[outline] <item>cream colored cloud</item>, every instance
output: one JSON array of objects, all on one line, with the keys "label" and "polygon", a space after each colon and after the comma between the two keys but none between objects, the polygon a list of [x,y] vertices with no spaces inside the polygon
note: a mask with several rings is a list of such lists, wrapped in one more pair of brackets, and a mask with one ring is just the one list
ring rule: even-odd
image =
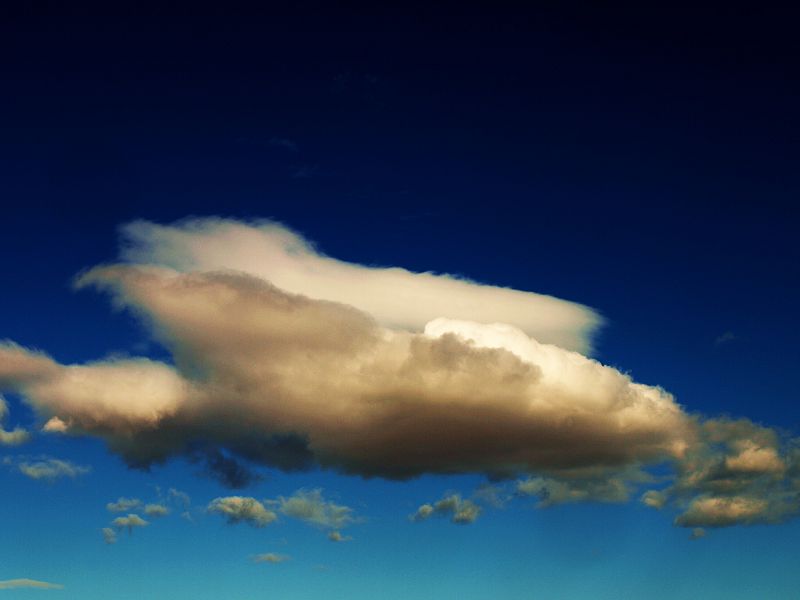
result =
[{"label": "cream colored cloud", "polygon": [[135,514],[128,514],[127,516],[115,518],[112,522],[113,526],[119,529],[127,529],[131,534],[134,528],[139,528],[148,526],[149,522],[143,519],[139,516]]},{"label": "cream colored cloud", "polygon": [[350,305],[374,316],[381,325],[421,332],[427,322],[443,315],[478,322],[503,321],[514,325],[541,341],[585,352],[591,346],[591,335],[602,321],[597,313],[584,306],[545,295],[476,283],[456,276],[412,272],[401,268],[376,268],[340,261],[322,254],[298,234],[277,223],[264,221],[250,223],[223,219],[206,218],[187,220],[175,225],[160,225],[144,221],[135,222],[124,227],[124,257],[135,263],[166,266],[183,272],[232,270],[249,274],[271,283],[288,292]]},{"label": "cream colored cloud", "polygon": [[154,503],[150,503],[145,505],[144,510],[144,514],[149,517],[153,518],[157,518],[167,516],[170,512],[169,508],[162,504]]},{"label": "cream colored cloud", "polygon": [[262,528],[276,520],[277,516],[274,512],[269,510],[260,502],[252,497],[231,496],[229,497],[222,497],[214,499],[208,506],[207,511],[223,515],[229,524],[246,523],[254,527]]},{"label": "cream colored cloud", "polygon": [[449,517],[452,522],[460,525],[470,524],[476,521],[482,511],[481,507],[470,500],[463,499],[459,494],[451,494],[444,497],[433,504],[424,504],[420,506],[414,514],[410,516],[411,520],[416,522],[423,521],[435,516],[442,516]]},{"label": "cream colored cloud", "polygon": [[32,479],[49,481],[51,482],[64,477],[74,478],[89,473],[91,469],[85,466],[77,465],[69,461],[65,460],[50,458],[45,458],[38,460],[28,460],[24,459],[17,463],[18,470],[24,475]]},{"label": "cream colored cloud", "polygon": [[64,585],[50,583],[31,579],[24,578],[22,579],[16,579],[0,581],[0,590],[28,588],[37,589],[48,589],[52,590],[57,589],[63,589]]},{"label": "cream colored cloud", "polygon": [[[629,375],[564,347],[581,348],[595,318],[581,306],[511,290],[480,286],[452,278],[350,265],[319,255],[307,243],[279,225],[206,220],[166,228],[142,223],[129,227],[126,257],[131,262],[91,269],[78,278],[77,288],[93,287],[108,292],[117,306],[133,311],[172,357],[166,362],[134,357],[63,366],[44,354],[10,342],[0,343],[0,387],[20,394],[49,430],[101,438],[131,466],[144,467],[180,455],[207,462],[229,486],[243,486],[255,480],[246,465],[264,465],[289,471],[317,467],[363,476],[401,479],[426,474],[481,473],[496,477],[528,476],[516,491],[538,496],[542,505],[574,501],[623,501],[644,481],[647,467],[668,462],[675,467],[676,479],[658,492],[660,505],[689,511],[684,521],[698,522],[734,497],[766,501],[760,516],[733,511],[719,523],[774,522],[795,513],[798,460],[775,431],[748,423],[689,416],[665,389],[634,382]],[[233,496],[208,507],[232,520],[259,524]]]},{"label": "cream colored cloud", "polygon": [[311,524],[326,528],[340,529],[356,522],[352,508],[325,500],[320,489],[306,490],[302,488],[289,497],[280,497],[277,501],[278,510],[284,515],[304,521]]}]

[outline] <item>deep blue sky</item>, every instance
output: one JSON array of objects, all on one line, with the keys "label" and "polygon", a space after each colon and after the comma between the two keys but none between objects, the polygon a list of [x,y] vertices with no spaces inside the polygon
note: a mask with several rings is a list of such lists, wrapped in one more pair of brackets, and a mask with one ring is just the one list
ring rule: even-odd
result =
[{"label": "deep blue sky", "polygon": [[[569,8],[525,12],[503,8],[367,10],[357,14],[305,5],[292,13],[96,14],[20,14],[0,22],[0,197],[3,207],[0,222],[0,337],[45,350],[63,362],[90,360],[131,348],[144,337],[133,318],[110,310],[106,297],[68,287],[76,272],[116,257],[117,226],[139,217],[166,223],[194,214],[276,219],[303,233],[329,255],[353,262],[459,274],[478,281],[555,295],[594,307],[608,320],[596,341],[596,358],[670,391],[691,412],[744,416],[773,427],[800,429],[795,373],[798,363],[800,136],[800,47],[794,14],[766,9],[601,9],[576,2]],[[571,580],[579,574],[611,587],[546,593],[543,598],[614,597],[610,582],[627,568],[621,557],[605,564],[593,555],[571,554],[565,541],[547,557]],[[147,495],[148,475],[127,473],[115,457],[103,457],[92,477],[129,478],[130,491],[111,489],[97,500],[97,510],[119,495]],[[353,596],[391,590],[389,597],[418,597],[387,562],[373,567]],[[532,516],[546,538],[580,536],[569,521],[596,515],[568,505]],[[649,514],[636,517],[674,539],[666,547],[678,557],[686,535]],[[500,548],[484,547],[488,569],[513,581],[515,572]],[[788,525],[775,543],[760,528],[749,543],[789,548],[795,526]],[[704,560],[719,552],[720,573],[731,574],[732,550],[708,545]],[[413,483],[432,496],[461,484]],[[103,454],[99,445],[71,449],[73,459]],[[354,483],[340,483],[350,505],[361,501]],[[440,531],[468,538],[474,531],[441,524]],[[511,548],[527,552],[503,520]],[[3,512],[17,510],[18,496],[2,499]],[[375,500],[372,511],[404,520]],[[327,490],[338,485],[329,474],[317,474]],[[603,507],[612,522],[628,509]],[[695,589],[674,597],[715,597]],[[0,566],[0,579],[35,576],[5,572]],[[436,595],[456,598],[457,584]],[[510,597],[527,597],[509,582]],[[420,492],[409,504],[433,499]],[[300,483],[314,487],[313,473]]]}]

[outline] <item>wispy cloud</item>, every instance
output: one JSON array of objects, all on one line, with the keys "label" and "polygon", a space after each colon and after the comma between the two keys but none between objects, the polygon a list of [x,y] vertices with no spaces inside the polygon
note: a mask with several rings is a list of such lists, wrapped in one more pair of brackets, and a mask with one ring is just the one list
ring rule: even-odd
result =
[{"label": "wispy cloud", "polygon": [[274,553],[266,553],[264,554],[259,554],[252,557],[252,561],[256,563],[265,563],[276,564],[288,561],[291,558],[287,555]]},{"label": "wispy cloud", "polygon": [[105,543],[109,545],[115,544],[117,542],[117,538],[116,531],[110,527],[106,527],[101,530],[103,538]]},{"label": "wispy cloud", "polygon": [[86,466],[78,465],[67,460],[51,458],[44,458],[35,460],[21,459],[16,465],[18,471],[27,477],[36,480],[41,480],[52,482],[62,478],[75,478],[90,472],[91,468]]},{"label": "wispy cloud", "polygon": [[731,331],[726,331],[718,336],[715,340],[715,345],[719,346],[733,341],[739,338]]},{"label": "wispy cloud", "polygon": [[22,428],[16,426],[12,431],[5,430],[2,426],[8,414],[8,406],[6,400],[0,394],[0,446],[17,446],[25,443],[29,441],[31,436],[29,432]]},{"label": "wispy cloud", "polygon": [[0,590],[17,589],[23,588],[42,589],[50,590],[63,589],[64,586],[60,584],[56,584],[30,579],[22,578],[24,579],[16,579],[0,581]]},{"label": "wispy cloud", "polygon": [[106,505],[106,509],[110,512],[127,512],[141,508],[142,504],[143,504],[141,500],[137,498],[120,497],[116,502],[111,502]]}]

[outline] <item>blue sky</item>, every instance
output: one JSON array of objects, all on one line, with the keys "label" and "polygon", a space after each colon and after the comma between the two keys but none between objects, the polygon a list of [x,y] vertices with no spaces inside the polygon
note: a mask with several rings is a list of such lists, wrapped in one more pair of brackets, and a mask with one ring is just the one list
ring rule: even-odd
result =
[{"label": "blue sky", "polygon": [[[0,311],[0,385],[5,403],[0,440],[0,598],[391,598],[792,598],[800,582],[794,568],[798,531],[797,390],[792,374],[798,361],[797,133],[797,43],[788,28],[792,15],[618,11],[579,11],[328,14],[321,10],[255,16],[23,14],[2,25],[4,95],[0,144],[0,274],[5,282]],[[305,313],[280,335],[268,327],[282,301]],[[174,310],[163,307],[169,282],[197,286]],[[568,349],[590,356],[586,373],[561,365]],[[622,397],[633,403],[627,427],[615,421]],[[217,288],[238,298],[237,311],[217,303]],[[662,492],[657,510],[640,499],[648,489]],[[122,498],[139,500],[117,513],[106,506]],[[422,330],[436,317],[448,319],[439,333]],[[155,264],[162,270],[149,281],[134,278]],[[492,322],[509,323],[516,333],[485,329]],[[133,513],[149,523],[127,530],[125,523]],[[371,347],[359,335],[395,340]],[[505,302],[501,287],[527,292]],[[407,349],[406,370],[389,368]],[[88,272],[92,283],[76,290],[75,279]],[[131,243],[131,222],[146,232]],[[434,283],[413,273],[441,274]],[[116,263],[119,271],[88,270]],[[517,412],[530,400],[534,415]]]}]

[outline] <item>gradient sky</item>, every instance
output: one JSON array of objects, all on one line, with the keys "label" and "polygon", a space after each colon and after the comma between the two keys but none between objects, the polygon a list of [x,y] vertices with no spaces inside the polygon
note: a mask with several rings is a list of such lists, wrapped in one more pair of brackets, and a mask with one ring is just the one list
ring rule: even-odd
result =
[{"label": "gradient sky", "polygon": [[[0,23],[0,59],[5,91],[0,98],[0,278],[0,337],[69,365],[145,357],[172,365],[183,339],[155,336],[142,305],[121,309],[106,292],[73,286],[76,275],[121,259],[122,226],[141,220],[179,231],[189,218],[225,217],[243,232],[268,219],[310,241],[319,254],[352,264],[438,273],[571,301],[603,320],[581,351],[635,380],[673,394],[686,423],[713,425],[748,418],[747,433],[717,459],[730,467],[755,431],[780,441],[760,446],[781,468],[765,469],[743,495],[770,503],[764,513],[695,527],[674,524],[707,489],[671,496],[658,511],[639,500],[648,489],[668,490],[687,461],[665,452],[658,458],[612,436],[602,449],[626,456],[623,467],[644,467],[651,481],[628,479],[623,499],[579,481],[586,501],[562,503],[523,484],[531,476],[573,481],[554,466],[487,475],[468,448],[456,448],[470,472],[444,475],[429,465],[399,481],[385,464],[372,473],[350,456],[321,468],[316,454],[305,470],[285,472],[232,447],[249,425],[244,407],[244,425],[223,442],[177,427],[157,434],[191,443],[144,468],[127,468],[125,460],[154,442],[131,424],[132,450],[110,449],[88,420],[64,434],[40,432],[50,417],[68,418],[62,399],[39,401],[0,351],[0,387],[7,406],[0,447],[0,598],[131,599],[303,598],[782,599],[798,597],[800,459],[796,438],[800,424],[796,383],[800,258],[798,236],[799,51],[794,14],[773,11],[616,9],[610,12],[581,4],[536,12],[411,9],[353,14],[306,5],[291,13],[17,14]],[[255,498],[277,517],[269,523],[228,523],[212,501],[233,496]],[[481,512],[453,523],[458,510],[413,520],[418,508],[454,495]],[[368,270],[352,281],[334,277],[360,311],[359,296],[404,294],[402,281],[361,292]],[[494,294],[485,302],[493,322],[512,323],[537,339],[508,308],[494,309]],[[213,257],[231,269],[232,246],[223,244]],[[122,521],[131,513],[150,522],[129,532]],[[106,507],[122,497],[141,501],[117,513]],[[291,497],[312,503],[318,512],[292,511]],[[401,435],[397,458],[422,442]],[[564,456],[582,444],[554,435]],[[164,517],[145,514],[147,503],[170,510]],[[456,306],[470,295],[460,290],[443,300]],[[565,386],[575,382],[571,371],[558,372]],[[324,340],[334,320],[320,317]],[[501,363],[517,356],[498,350]]]}]

